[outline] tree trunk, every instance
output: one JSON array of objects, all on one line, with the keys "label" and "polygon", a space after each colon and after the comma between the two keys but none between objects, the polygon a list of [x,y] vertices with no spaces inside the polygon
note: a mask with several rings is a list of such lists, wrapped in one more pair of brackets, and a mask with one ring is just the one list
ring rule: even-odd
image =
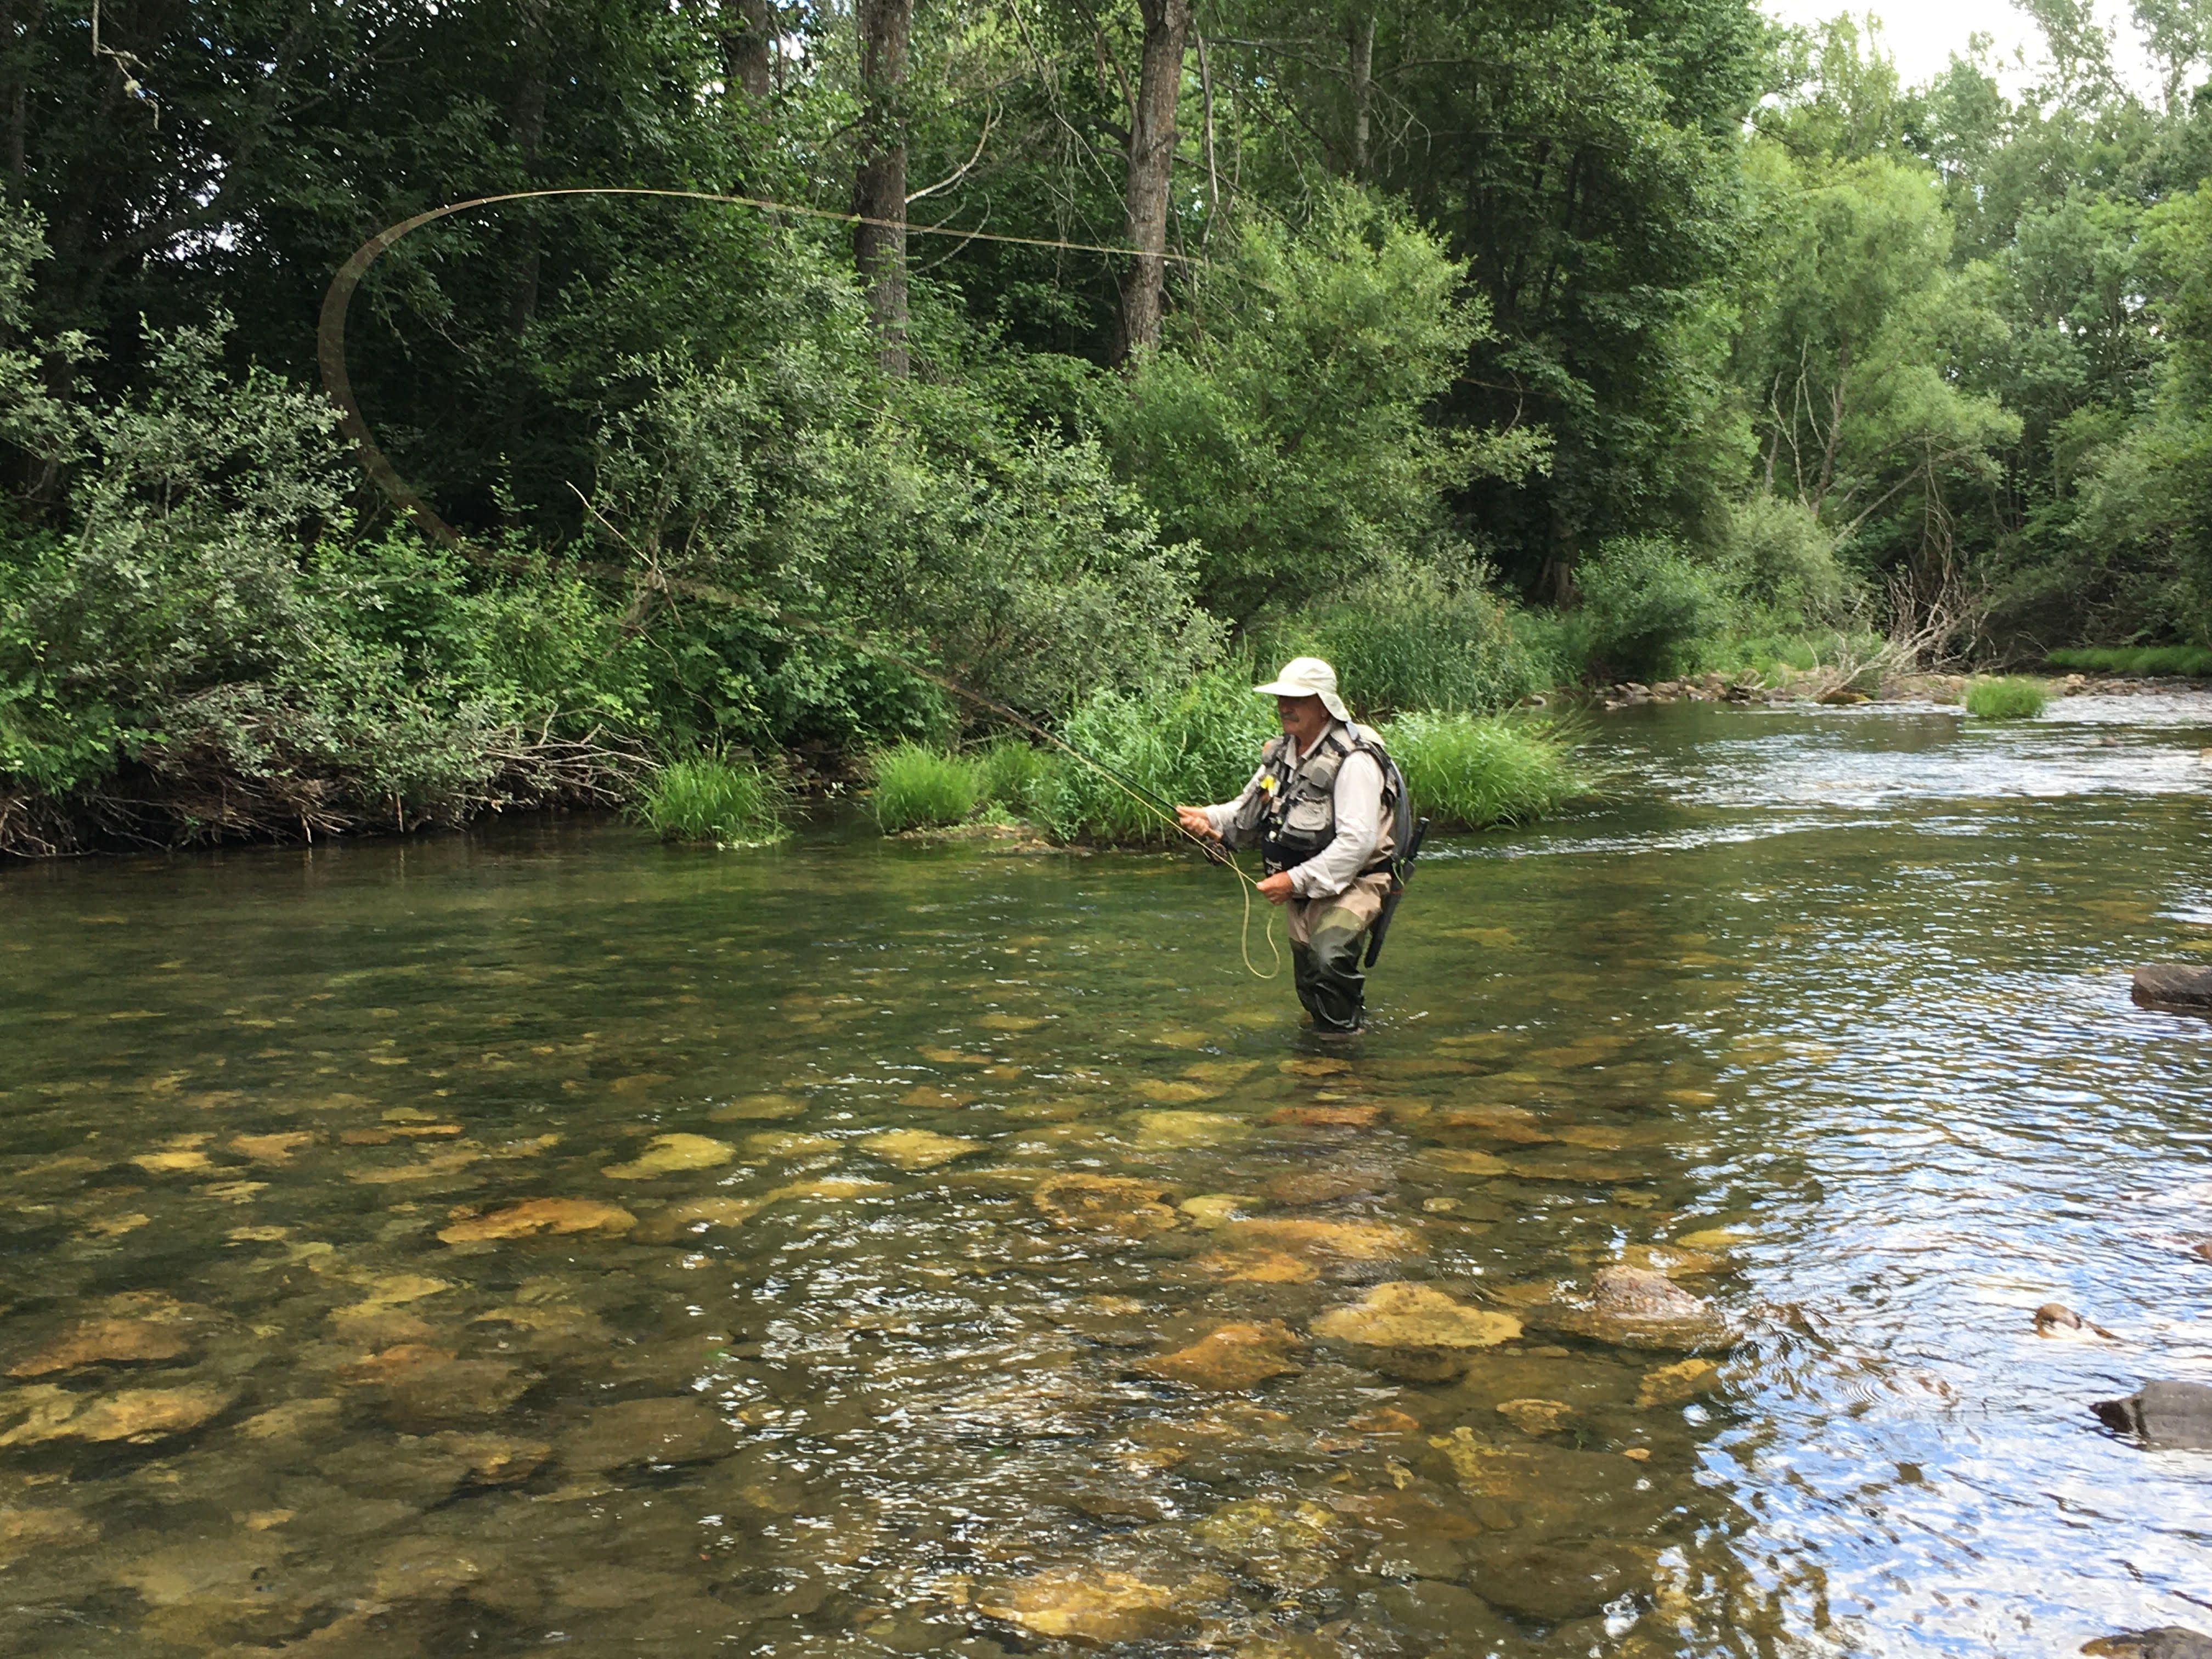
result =
[{"label": "tree trunk", "polygon": [[724,37],[729,82],[757,107],[765,106],[771,92],[771,63],[777,29],[770,0],[737,0],[735,9],[738,27]]},{"label": "tree trunk", "polygon": [[1122,362],[1136,351],[1157,347],[1160,332],[1170,176],[1177,138],[1176,118],[1183,69],[1184,51],[1193,17],[1194,0],[1139,0],[1144,22],[1140,75],[1128,148],[1126,198],[1127,234],[1138,254],[1121,285],[1121,306],[1113,358]]},{"label": "tree trunk", "polygon": [[854,228],[855,264],[867,285],[871,312],[880,341],[878,359],[886,374],[903,379],[910,370],[905,335],[908,318],[907,232],[905,224],[907,151],[901,99],[906,71],[913,0],[860,0],[856,9],[864,110],[860,126],[861,153],[855,176],[854,211],[866,222]]},{"label": "tree trunk", "polygon": [[[519,57],[514,100],[510,110],[510,134],[522,162],[521,188],[535,188],[544,142],[551,61],[550,0],[516,0]],[[511,349],[505,446],[510,461],[524,443],[536,398],[532,379],[521,360],[519,346],[535,319],[539,302],[542,252],[541,233],[534,219],[525,216],[520,227],[511,272],[507,330]]]},{"label": "tree trunk", "polygon": [[1372,63],[1376,22],[1375,15],[1370,10],[1354,23],[1351,38],[1350,82],[1352,110],[1352,176],[1355,180],[1366,180],[1370,172],[1370,118],[1372,97]]}]

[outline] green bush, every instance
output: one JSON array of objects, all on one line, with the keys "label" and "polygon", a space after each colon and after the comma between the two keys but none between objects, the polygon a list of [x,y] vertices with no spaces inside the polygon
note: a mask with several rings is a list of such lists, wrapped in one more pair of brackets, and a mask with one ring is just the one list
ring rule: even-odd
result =
[{"label": "green bush", "polygon": [[1723,519],[1718,550],[1723,569],[1741,606],[1769,619],[1776,630],[1791,630],[1842,620],[1850,606],[1854,584],[1835,561],[1836,538],[1812,508],[1790,498],[1759,494],[1729,506]]},{"label": "green bush", "polygon": [[910,741],[904,741],[872,755],[869,763],[873,780],[870,809],[879,828],[887,834],[925,828],[944,828],[963,823],[974,815],[982,795],[982,769],[976,761]]},{"label": "green bush", "polygon": [[1287,617],[1258,632],[1258,661],[1269,665],[1304,653],[1322,656],[1334,666],[1348,701],[1369,717],[1408,709],[1484,712],[1508,707],[1528,695],[1560,682],[1546,655],[1524,645],[1503,604],[1475,579],[1452,584],[1427,571],[1412,570],[1364,584],[1334,600]]},{"label": "green bush", "polygon": [[752,762],[704,754],[669,763],[653,775],[632,811],[665,840],[756,847],[781,839],[788,833],[778,816],[786,794],[777,780]]},{"label": "green bush", "polygon": [[1528,822],[1551,814],[1573,798],[1592,793],[1596,781],[1578,763],[1571,742],[1555,726],[1504,716],[1411,714],[1393,721],[1382,732],[1386,745],[1401,769],[1418,814],[1431,817],[1437,825],[1473,828]]},{"label": "green bush", "polygon": [[1007,733],[993,741],[975,757],[981,799],[986,804],[1017,816],[1028,817],[1036,811],[1038,793],[1054,767],[1051,757],[1019,737]]},{"label": "green bush", "polygon": [[[1255,768],[1261,745],[1279,729],[1270,702],[1252,693],[1249,665],[1201,673],[1180,688],[1164,688],[1140,694],[1099,693],[1077,709],[1062,727],[1062,736],[1072,746],[1170,804],[1211,804],[1238,794]],[[1160,843],[1181,838],[1171,823],[1091,766],[1063,757],[1038,791],[1038,815],[1056,837],[1113,843]]]},{"label": "green bush", "polygon": [[1582,600],[1579,620],[1590,666],[1602,674],[1644,678],[1690,671],[1697,666],[1702,643],[1727,630],[1734,611],[1725,584],[1717,572],[1695,565],[1675,544],[1661,538],[1617,538],[1602,544],[1577,570],[1576,580]]},{"label": "green bush", "polygon": [[2069,648],[2048,652],[2047,659],[2053,666],[2075,671],[2140,675],[2212,676],[2212,648],[2185,646]]},{"label": "green bush", "polygon": [[2032,719],[2041,713],[2048,700],[2048,692],[2041,682],[2023,677],[1978,678],[1967,688],[1962,702],[1968,715],[1983,719]]}]

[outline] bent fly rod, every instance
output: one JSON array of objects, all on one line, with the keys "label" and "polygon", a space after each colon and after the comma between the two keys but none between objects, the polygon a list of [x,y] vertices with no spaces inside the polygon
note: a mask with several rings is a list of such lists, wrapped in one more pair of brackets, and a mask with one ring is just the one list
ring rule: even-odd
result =
[{"label": "bent fly rod", "polygon": [[[398,472],[371,433],[353,390],[347,363],[345,330],[351,299],[368,270],[385,252],[413,231],[454,215],[522,201],[597,196],[690,201],[994,243],[1190,264],[1198,263],[1185,254],[914,224],[735,194],[647,187],[590,186],[507,192],[465,199],[421,212],[387,227],[358,246],[336,272],[324,298],[318,325],[318,362],[325,392],[340,415],[340,425],[371,481],[428,538],[480,566],[513,574],[525,568],[526,561],[477,546],[459,533]],[[576,560],[571,568],[617,584],[636,581],[659,592],[678,594],[746,611],[783,625],[830,639],[883,660],[993,713],[1103,776],[1239,880],[1244,890],[1244,965],[1258,977],[1273,978],[1281,966],[1271,926],[1265,933],[1275,962],[1267,975],[1252,965],[1248,946],[1251,897],[1258,884],[1217,842],[1185,829],[1170,802],[1024,714],[884,646],[752,595],[660,571],[648,561],[642,571]],[[572,483],[586,513],[635,555],[639,550]]]}]

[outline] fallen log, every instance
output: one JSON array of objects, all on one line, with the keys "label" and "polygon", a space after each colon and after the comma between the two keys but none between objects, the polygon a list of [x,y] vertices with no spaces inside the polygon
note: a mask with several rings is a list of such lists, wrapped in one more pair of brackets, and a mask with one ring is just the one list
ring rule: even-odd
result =
[{"label": "fallen log", "polygon": [[2167,963],[2141,966],[2134,971],[2131,993],[2133,1002],[2143,1006],[2212,1014],[2212,967]]}]

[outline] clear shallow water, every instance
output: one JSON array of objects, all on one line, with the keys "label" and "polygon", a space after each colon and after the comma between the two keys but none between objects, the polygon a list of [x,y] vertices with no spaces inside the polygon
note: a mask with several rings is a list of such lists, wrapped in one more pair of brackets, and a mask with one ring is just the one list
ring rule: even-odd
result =
[{"label": "clear shallow water", "polygon": [[[2203,702],[2069,701],[2028,726],[1970,731],[1948,713],[1639,708],[1595,728],[1620,782],[1607,806],[1528,833],[1455,841],[1424,867],[1376,981],[1376,1030],[1348,1058],[1299,1038],[1287,988],[1243,973],[1231,884],[1176,858],[894,846],[833,830],[758,855],[667,852],[615,825],[514,826],[477,837],[0,872],[0,1651],[40,1655],[1130,1651],[1314,1654],[2059,1654],[2113,1628],[2212,1624],[2212,1453],[2148,1452],[2105,1434],[2086,1407],[2154,1376],[2212,1379],[2211,1136],[2212,1026],[2133,1009],[2125,975],[2142,959],[2212,959]],[[1544,1311],[1651,1249],[1735,1323],[1711,1376]],[[1341,1314],[1407,1280],[1524,1328],[1477,1349],[1354,1341]],[[2050,1299],[2079,1308],[2114,1340],[2040,1339],[2028,1316]]]}]

